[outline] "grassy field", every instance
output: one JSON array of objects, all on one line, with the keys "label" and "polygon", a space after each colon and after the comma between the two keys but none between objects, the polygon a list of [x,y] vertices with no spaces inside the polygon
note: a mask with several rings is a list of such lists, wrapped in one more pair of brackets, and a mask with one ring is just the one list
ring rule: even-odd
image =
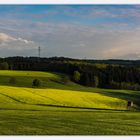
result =
[{"label": "grassy field", "polygon": [[[115,90],[92,88],[85,87],[74,83],[70,81],[66,84],[63,84],[62,79],[62,75],[60,74],[45,72],[19,71],[2,71],[1,69],[0,74],[0,134],[10,135],[14,135],[18,134],[27,135],[33,134],[38,135],[40,134],[45,135],[97,135],[133,135],[140,134],[140,122],[139,118],[140,114],[139,112],[140,102],[140,93],[135,91],[119,90]],[[36,78],[41,79],[41,87],[37,88],[32,88],[32,81]],[[134,106],[129,112],[126,107],[127,105],[127,100],[131,100],[134,102]],[[8,83],[11,77],[16,77],[16,83],[14,84]]]}]

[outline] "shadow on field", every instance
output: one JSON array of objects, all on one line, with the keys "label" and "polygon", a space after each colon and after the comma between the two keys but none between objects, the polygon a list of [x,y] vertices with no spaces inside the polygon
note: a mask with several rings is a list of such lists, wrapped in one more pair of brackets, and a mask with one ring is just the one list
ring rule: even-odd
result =
[{"label": "shadow on field", "polygon": [[[39,79],[41,82],[42,83],[40,88],[43,89],[47,87],[46,85],[49,83],[51,82],[49,81],[55,81],[55,78],[45,77],[40,77],[28,76],[30,77],[26,76],[4,76],[0,75],[0,85],[5,86],[19,87],[32,88],[33,80],[35,79]],[[15,79],[15,82],[13,83],[10,82],[10,79],[13,78]],[[51,86],[51,84],[48,85]]]},{"label": "shadow on field", "polygon": [[129,112],[129,110],[123,110],[115,109],[111,109],[97,108],[83,107],[78,107],[74,106],[76,107],[68,106],[54,105],[41,104],[37,104],[35,105],[44,106],[51,107],[64,108],[78,109],[92,110],[102,110],[106,111],[104,110],[115,111],[122,111]]},{"label": "shadow on field", "polygon": [[[45,109],[47,110],[43,109],[45,110],[39,109],[24,109],[10,108],[0,108],[0,111],[7,111],[5,110],[10,111],[10,110],[12,111],[16,110],[17,111],[42,111],[47,113],[48,112],[100,112],[100,114],[103,110],[103,113],[109,113],[116,112],[114,113],[119,112],[133,112],[135,111],[128,110],[124,110],[110,109],[97,108],[93,108],[79,107],[62,106],[56,105],[52,105],[38,104],[33,104],[39,106],[52,107],[57,109],[55,110],[49,110]],[[58,110],[58,108],[69,109],[75,109],[73,110]],[[106,112],[107,111],[109,112]]]},{"label": "shadow on field", "polygon": [[135,91],[131,91],[131,93],[126,93],[127,91],[126,92],[122,92],[119,90],[120,91],[115,90],[114,91],[110,92],[112,91],[105,91],[107,92],[103,91],[100,91],[99,95],[100,94],[107,96],[116,98],[121,99],[128,101],[130,100],[134,102],[134,104],[135,104],[139,107],[134,109],[140,109],[140,93],[139,96],[136,92],[135,94]]},{"label": "shadow on field", "polygon": [[11,99],[17,102],[18,103],[26,104],[28,103],[18,100],[17,99],[3,93],[0,93],[0,95],[2,95]]}]

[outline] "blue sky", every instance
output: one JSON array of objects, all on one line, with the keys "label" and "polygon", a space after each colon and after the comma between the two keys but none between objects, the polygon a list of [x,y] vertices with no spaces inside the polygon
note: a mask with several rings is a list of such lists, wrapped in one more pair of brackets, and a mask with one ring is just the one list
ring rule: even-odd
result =
[{"label": "blue sky", "polygon": [[140,5],[134,5],[132,6],[128,5],[99,5],[82,5],[84,6],[76,5],[19,5],[7,6],[1,5],[0,8],[0,55],[1,57],[21,55],[26,56],[37,56],[37,46],[41,46],[42,50],[41,54],[43,57],[60,56],[79,58],[107,59],[111,58],[134,59],[140,59],[140,38],[139,40],[140,32]]},{"label": "blue sky", "polygon": [[[119,16],[117,15],[122,14],[122,9],[125,10],[133,10],[140,9],[133,6],[102,6],[104,5],[96,6],[89,6],[91,5],[83,6],[77,6],[79,5],[71,6],[63,6],[43,5],[39,5],[35,6],[35,5],[28,6],[24,5],[26,6],[0,6],[0,13],[7,16],[9,13],[19,19],[22,19],[36,21],[41,21],[48,22],[46,21],[63,22],[79,22],[82,24],[91,24],[93,25],[98,23],[109,22],[130,22],[133,20],[128,16],[124,17],[118,17],[117,19],[113,18],[110,16],[108,15],[114,15]],[[90,17],[89,15],[93,14],[94,11],[95,13],[94,18]],[[103,11],[104,12],[108,11],[108,14],[106,13],[105,14],[101,13],[99,13]],[[38,17],[42,15],[42,16],[43,17]],[[119,8],[120,10],[120,11],[118,10]],[[45,15],[43,16],[42,14],[43,14]],[[13,18],[15,17],[10,17]]]}]

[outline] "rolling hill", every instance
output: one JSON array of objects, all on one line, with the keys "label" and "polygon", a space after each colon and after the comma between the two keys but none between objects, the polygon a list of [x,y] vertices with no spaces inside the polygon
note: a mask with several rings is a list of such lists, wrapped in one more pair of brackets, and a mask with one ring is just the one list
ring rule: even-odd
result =
[{"label": "rolling hill", "polygon": [[[77,84],[70,81],[65,84],[62,81],[62,74],[46,72],[20,71],[15,71],[1,70],[0,73],[0,134],[140,134],[137,127],[140,122],[138,120],[139,112],[138,114],[139,106],[140,96],[139,92],[123,90],[114,90],[93,88],[85,87]],[[32,81],[37,78],[41,81],[41,86],[38,88],[32,88]],[[130,100],[134,101],[134,106],[132,110],[136,112],[127,111],[127,101]],[[16,79],[16,83],[12,84],[8,82],[12,76]],[[15,128],[13,130],[12,128],[14,124]],[[123,131],[119,130],[123,128]],[[133,129],[138,131],[132,131]],[[135,126],[133,126],[135,121]],[[107,127],[109,129],[104,129]],[[100,125],[103,124],[103,127]],[[114,130],[117,128],[118,130]],[[80,128],[79,130],[78,125]]]}]

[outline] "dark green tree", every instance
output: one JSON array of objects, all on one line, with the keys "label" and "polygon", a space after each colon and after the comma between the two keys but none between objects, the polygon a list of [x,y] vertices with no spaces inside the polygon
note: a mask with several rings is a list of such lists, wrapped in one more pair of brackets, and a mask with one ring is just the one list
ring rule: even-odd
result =
[{"label": "dark green tree", "polygon": [[73,79],[75,82],[79,82],[80,80],[81,75],[79,71],[74,71],[73,75]]},{"label": "dark green tree", "polygon": [[41,81],[38,79],[34,79],[32,85],[32,87],[40,87],[41,85]]}]

